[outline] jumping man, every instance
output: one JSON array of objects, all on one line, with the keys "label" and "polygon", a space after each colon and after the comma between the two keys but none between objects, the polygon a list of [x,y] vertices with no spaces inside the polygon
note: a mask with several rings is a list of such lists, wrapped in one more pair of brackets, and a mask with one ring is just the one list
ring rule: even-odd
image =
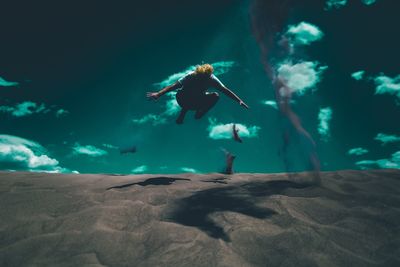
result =
[{"label": "jumping man", "polygon": [[176,99],[181,108],[180,114],[176,120],[176,124],[182,124],[186,114],[189,110],[195,110],[195,119],[199,119],[205,115],[217,102],[219,98],[219,94],[215,92],[206,92],[211,87],[217,89],[229,97],[236,101],[242,106],[248,109],[248,105],[224,85],[222,83],[213,73],[214,69],[210,64],[204,64],[196,67],[195,71],[191,72],[177,81],[177,82],[164,88],[158,92],[148,92],[147,97],[151,100],[156,100],[161,96],[171,91],[181,88],[176,95]]}]

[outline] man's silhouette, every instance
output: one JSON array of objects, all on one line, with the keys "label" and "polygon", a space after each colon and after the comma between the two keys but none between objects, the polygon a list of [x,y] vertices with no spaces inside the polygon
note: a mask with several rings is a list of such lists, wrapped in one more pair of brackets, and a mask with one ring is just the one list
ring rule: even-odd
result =
[{"label": "man's silhouette", "polygon": [[176,95],[176,99],[181,108],[180,114],[176,120],[176,124],[182,124],[186,113],[190,110],[195,110],[195,119],[199,119],[205,115],[217,102],[219,98],[219,94],[215,92],[207,92],[208,88],[213,88],[217,89],[229,97],[236,101],[242,106],[248,109],[249,107],[235,94],[225,86],[222,83],[213,73],[213,67],[209,64],[204,64],[196,67],[196,70],[183,77],[173,84],[164,88],[158,92],[148,92],[147,97],[151,100],[156,100],[161,96],[168,92],[181,88]]}]

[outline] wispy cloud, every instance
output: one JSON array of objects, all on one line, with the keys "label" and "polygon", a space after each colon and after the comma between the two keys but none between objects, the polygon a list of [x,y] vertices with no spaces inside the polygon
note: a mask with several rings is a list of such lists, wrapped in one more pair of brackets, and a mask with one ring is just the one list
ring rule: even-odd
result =
[{"label": "wispy cloud", "polygon": [[36,142],[15,136],[7,135],[0,135],[0,165],[1,169],[36,171],[56,173],[62,173],[75,172],[59,166],[59,161],[48,156],[46,149]]},{"label": "wispy cloud", "polygon": [[110,149],[119,149],[119,147],[109,144],[104,143],[104,144],[101,145],[104,147]]},{"label": "wispy cloud", "polygon": [[400,151],[396,151],[398,152],[393,153],[391,157],[392,158],[387,159],[371,160],[365,160],[356,162],[356,166],[357,165],[363,169],[368,169],[377,167],[383,169],[400,169]]},{"label": "wispy cloud", "polygon": [[165,117],[161,115],[152,114],[148,114],[139,119],[132,119],[132,122],[135,124],[140,124],[151,123],[154,125],[164,124],[167,122]]},{"label": "wispy cloud", "polygon": [[291,92],[280,91],[281,95],[285,96],[291,93],[297,93],[298,95],[302,95],[310,89],[315,88],[316,84],[321,80],[321,76],[324,70],[328,68],[325,66],[319,66],[318,62],[307,61],[295,64],[289,63],[285,63],[280,65],[278,69],[278,77],[282,79],[286,82],[288,88]]},{"label": "wispy cloud", "polygon": [[19,117],[29,116],[29,115],[41,113],[46,113],[50,110],[46,108],[44,104],[39,105],[39,104],[30,101],[26,101],[12,106],[0,106],[0,111],[2,112],[11,114],[12,116]]},{"label": "wispy cloud", "polygon": [[363,3],[366,5],[371,5],[375,3],[376,3],[377,0],[362,0],[362,4]]},{"label": "wispy cloud", "polygon": [[326,9],[329,10],[333,9],[333,8],[337,9],[342,7],[346,5],[347,4],[347,0],[327,0],[326,3]]},{"label": "wispy cloud", "polygon": [[318,115],[319,123],[318,131],[319,133],[323,138],[323,140],[326,140],[330,135],[330,128],[329,124],[332,118],[332,109],[329,107],[325,107],[327,108],[321,108]]},{"label": "wispy cloud", "polygon": [[146,173],[144,172],[148,171],[148,166],[146,165],[142,165],[140,166],[139,166],[131,170],[131,173]]},{"label": "wispy cloud", "polygon": [[0,86],[7,87],[14,86],[16,86],[20,83],[16,82],[11,82],[7,81],[1,77],[0,78]]},{"label": "wispy cloud", "polygon": [[[160,89],[170,85],[174,83],[183,77],[196,69],[196,65],[193,65],[186,68],[186,69],[179,72],[171,75],[162,81],[158,83],[153,84]],[[210,64],[214,67],[214,71],[215,75],[221,75],[228,72],[231,68],[235,66],[235,62],[233,61],[219,61],[221,62],[217,62]]]},{"label": "wispy cloud", "polygon": [[310,23],[304,22],[302,22],[297,25],[290,25],[286,34],[289,38],[290,39],[292,44],[295,45],[308,45],[323,38],[324,34],[323,33],[317,26]]},{"label": "wispy cloud", "polygon": [[175,73],[169,76],[162,81],[154,84],[158,89],[160,89],[175,83],[176,82],[181,78],[193,71],[195,70],[196,66],[191,66],[182,71],[177,73]]},{"label": "wispy cloud", "polygon": [[181,109],[176,99],[176,92],[170,92],[166,94],[169,99],[166,102],[165,108],[165,112],[162,114],[165,116],[171,116],[176,114],[179,113],[180,109]]},{"label": "wispy cloud", "polygon": [[269,106],[277,110],[278,109],[277,102],[274,100],[264,100],[266,101],[262,101],[262,104]]},{"label": "wispy cloud", "polygon": [[61,108],[62,109],[58,109],[56,112],[56,117],[58,118],[66,116],[69,114],[69,111],[66,110]]},{"label": "wispy cloud", "polygon": [[213,66],[214,70],[214,74],[217,75],[221,75],[226,73],[230,71],[236,64],[234,61],[219,61],[221,62],[217,62],[210,64]]},{"label": "wispy cloud", "polygon": [[193,168],[185,167],[181,167],[180,170],[184,172],[195,173],[199,173],[199,171]]},{"label": "wispy cloud", "polygon": [[382,133],[379,133],[375,138],[375,140],[382,142],[383,145],[385,145],[389,143],[400,142],[400,136],[395,135],[391,135]]},{"label": "wispy cloud", "polygon": [[351,77],[355,79],[356,80],[362,80],[365,73],[365,71],[361,70],[363,71],[358,71],[351,74]]},{"label": "wispy cloud", "polygon": [[24,117],[39,113],[46,114],[54,111],[56,116],[58,118],[63,117],[69,114],[68,110],[63,109],[59,109],[55,112],[54,110],[54,106],[50,107],[47,107],[44,103],[40,104],[30,101],[24,101],[26,102],[18,103],[14,106],[0,106],[0,112],[7,113],[15,117]]},{"label": "wispy cloud", "polygon": [[353,155],[360,156],[365,154],[369,152],[367,149],[359,147],[351,149],[348,151],[348,155]]},{"label": "wispy cloud", "polygon": [[235,124],[239,134],[241,138],[251,138],[258,137],[258,133],[261,127],[257,126],[247,126],[243,124],[237,123],[231,123],[225,124],[217,123],[216,119],[210,117],[209,122],[208,130],[209,132],[209,138],[217,140],[220,139],[230,139],[232,138],[233,124]]},{"label": "wispy cloud", "polygon": [[397,77],[392,78],[383,74],[380,75],[374,78],[375,86],[376,84],[376,89],[375,94],[389,94],[397,96],[400,100],[400,75],[396,76]]},{"label": "wispy cloud", "polygon": [[103,156],[108,154],[108,152],[106,151],[91,145],[87,145],[83,146],[77,143],[72,147],[73,151],[73,154],[76,155],[86,155],[92,157],[98,157]]},{"label": "wispy cloud", "polygon": [[[278,110],[278,106],[276,101],[274,100],[265,100],[261,101],[261,103],[267,106],[269,106],[277,110]],[[296,102],[295,100],[291,99],[290,102],[290,104],[295,104]]]},{"label": "wispy cloud", "polygon": [[168,123],[167,122],[167,118],[176,114],[180,112],[180,107],[176,100],[175,95],[176,97],[176,92],[170,92],[166,94],[167,100],[165,104],[165,111],[160,114],[155,114],[151,113],[143,116],[142,118],[136,119],[132,119],[133,124],[143,124],[150,123],[155,126]]}]

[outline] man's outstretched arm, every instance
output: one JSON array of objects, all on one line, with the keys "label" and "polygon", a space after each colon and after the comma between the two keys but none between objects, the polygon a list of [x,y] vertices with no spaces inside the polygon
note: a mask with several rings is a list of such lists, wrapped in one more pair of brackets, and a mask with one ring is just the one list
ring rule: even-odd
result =
[{"label": "man's outstretched arm", "polygon": [[181,87],[182,86],[180,82],[177,82],[173,84],[164,88],[157,92],[147,92],[147,98],[149,98],[151,100],[156,100],[161,96],[169,92],[177,89]]},{"label": "man's outstretched arm", "polygon": [[248,109],[249,107],[244,101],[229,89],[221,83],[217,83],[217,84],[216,88],[226,95],[232,99],[236,101],[242,106]]}]

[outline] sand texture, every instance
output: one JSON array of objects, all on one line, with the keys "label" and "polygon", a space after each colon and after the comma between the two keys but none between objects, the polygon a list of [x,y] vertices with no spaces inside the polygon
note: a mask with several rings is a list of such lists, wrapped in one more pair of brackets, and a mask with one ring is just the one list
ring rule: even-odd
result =
[{"label": "sand texture", "polygon": [[392,170],[375,171],[342,171],[321,173],[322,182],[319,186],[303,183],[310,180],[310,173],[296,173],[289,178],[286,174],[238,174],[230,175],[216,174],[138,175],[80,175],[13,172],[0,172],[0,266],[175,266],[227,266],[333,266],[400,266],[400,171]]}]

